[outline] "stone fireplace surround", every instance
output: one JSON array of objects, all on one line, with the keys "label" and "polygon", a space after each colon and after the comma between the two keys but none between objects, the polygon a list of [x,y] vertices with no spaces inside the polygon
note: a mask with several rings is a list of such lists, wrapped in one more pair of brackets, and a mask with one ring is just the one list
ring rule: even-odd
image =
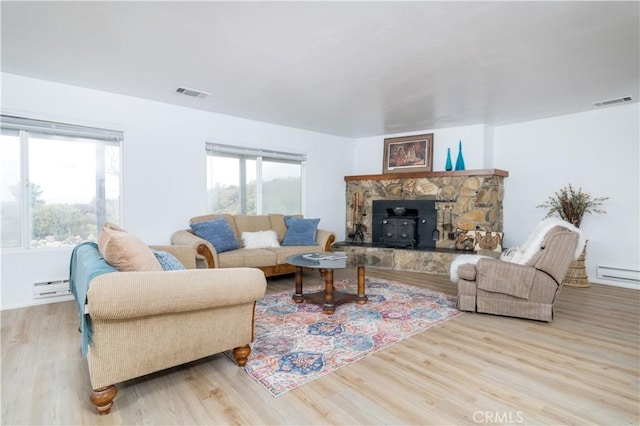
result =
[{"label": "stone fireplace surround", "polygon": [[[366,257],[367,264],[380,268],[440,274],[448,274],[450,263],[456,255],[469,252],[455,250],[455,241],[449,238],[449,233],[455,233],[456,229],[471,230],[477,229],[498,232],[503,232],[503,208],[504,190],[503,181],[508,175],[507,171],[495,169],[441,172],[419,172],[370,175],[346,176],[346,240],[334,244],[334,249],[344,251],[354,255]],[[372,240],[373,200],[435,200],[437,208],[437,227],[439,238],[433,247],[400,248],[388,247]]]}]

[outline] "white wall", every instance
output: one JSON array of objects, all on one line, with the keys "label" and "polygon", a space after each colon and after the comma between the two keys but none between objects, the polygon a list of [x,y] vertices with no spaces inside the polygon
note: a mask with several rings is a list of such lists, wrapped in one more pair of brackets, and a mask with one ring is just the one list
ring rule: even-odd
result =
[{"label": "white wall", "polygon": [[[321,218],[320,228],[336,231],[339,239],[344,239],[344,176],[351,174],[353,148],[351,139],[311,132],[120,95],[2,73],[2,112],[22,115],[26,117],[114,129],[124,131],[124,141],[122,146],[123,176],[123,227],[150,244],[168,244],[171,232],[188,227],[188,218],[205,213],[206,199],[205,141],[222,141],[238,145],[296,152],[307,154],[305,216]],[[1,305],[3,309],[44,302],[31,297],[32,282],[67,279],[70,249],[43,251],[1,251]]]},{"label": "white wall", "polygon": [[586,215],[580,227],[588,239],[586,266],[590,281],[616,285],[624,285],[614,281],[596,279],[596,267],[600,265],[640,270],[640,181],[639,168],[640,122],[639,103],[634,103],[610,108],[499,127],[494,128],[494,165],[510,172],[505,182],[504,225],[506,246],[522,244],[536,222],[544,217],[546,210],[535,207],[568,183],[595,196],[607,196],[611,198],[603,205],[606,215]]}]

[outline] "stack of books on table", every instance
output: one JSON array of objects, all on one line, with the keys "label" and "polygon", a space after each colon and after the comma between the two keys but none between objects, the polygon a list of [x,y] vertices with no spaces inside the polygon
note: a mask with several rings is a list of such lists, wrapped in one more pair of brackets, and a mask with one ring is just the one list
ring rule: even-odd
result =
[{"label": "stack of books on table", "polygon": [[337,253],[325,252],[323,253],[311,253],[303,255],[305,259],[321,261],[322,260],[337,260],[346,259],[347,257],[346,253]]}]

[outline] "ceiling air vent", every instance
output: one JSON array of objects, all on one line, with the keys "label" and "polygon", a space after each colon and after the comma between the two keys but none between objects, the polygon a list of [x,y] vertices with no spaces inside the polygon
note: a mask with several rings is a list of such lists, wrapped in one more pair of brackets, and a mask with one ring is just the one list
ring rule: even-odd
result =
[{"label": "ceiling air vent", "polygon": [[203,98],[210,95],[210,94],[206,92],[188,88],[182,87],[177,87],[176,92],[184,95],[187,96],[198,98]]},{"label": "ceiling air vent", "polygon": [[594,104],[592,105],[599,107],[612,105],[620,103],[629,102],[633,100],[630,96],[626,96],[626,97],[611,99],[592,103]]}]

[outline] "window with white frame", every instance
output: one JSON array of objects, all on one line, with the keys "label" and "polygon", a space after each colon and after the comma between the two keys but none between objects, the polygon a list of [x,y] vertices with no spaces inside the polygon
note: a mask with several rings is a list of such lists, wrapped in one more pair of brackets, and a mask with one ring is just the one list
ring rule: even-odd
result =
[{"label": "window with white frame", "polygon": [[1,244],[1,248],[34,248],[72,246],[84,241],[94,240],[105,221],[120,223],[120,148],[123,132],[1,115],[0,120],[0,140]]},{"label": "window with white frame", "polygon": [[302,214],[303,170],[306,157],[300,154],[245,148],[212,143],[206,143],[207,159],[207,205],[210,212],[215,213],[246,214],[266,214],[271,213]]}]

